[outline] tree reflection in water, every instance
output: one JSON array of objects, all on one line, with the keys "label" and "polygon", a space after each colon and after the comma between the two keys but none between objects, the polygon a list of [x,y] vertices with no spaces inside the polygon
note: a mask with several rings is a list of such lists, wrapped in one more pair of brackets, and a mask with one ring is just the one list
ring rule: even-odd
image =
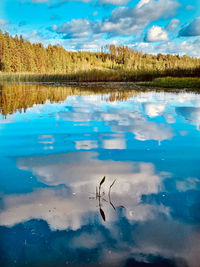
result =
[{"label": "tree reflection in water", "polygon": [[118,90],[120,85],[116,85],[116,88],[111,88],[105,84],[101,84],[98,86],[90,84],[89,88],[87,84],[78,87],[76,86],[57,86],[38,84],[23,84],[6,84],[0,85],[0,112],[5,118],[8,114],[12,114],[17,111],[22,112],[26,112],[27,109],[31,107],[35,104],[45,104],[47,100],[51,103],[59,103],[64,101],[70,96],[83,96],[89,95],[102,94],[102,100],[111,102],[118,101],[124,101],[133,96],[140,93],[133,88],[128,89],[122,85],[120,90]]}]

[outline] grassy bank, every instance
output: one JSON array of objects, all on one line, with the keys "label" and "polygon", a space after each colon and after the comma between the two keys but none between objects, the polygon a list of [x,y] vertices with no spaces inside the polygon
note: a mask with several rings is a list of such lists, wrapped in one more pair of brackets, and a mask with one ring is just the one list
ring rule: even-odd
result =
[{"label": "grassy bank", "polygon": [[170,88],[178,88],[182,89],[187,88],[193,88],[200,89],[200,77],[166,77],[162,78],[157,78],[152,81],[148,82],[141,82],[137,84],[141,86],[151,87],[155,87]]},{"label": "grassy bank", "polygon": [[[160,79],[155,78],[161,78],[169,76],[173,77],[200,77],[200,68],[195,69],[173,69],[164,71],[154,70],[156,71],[140,70],[136,71],[130,70],[113,70],[109,69],[99,70],[81,71],[71,74],[45,74],[23,73],[6,73],[0,72],[0,82],[53,82],[58,83],[73,82],[146,82],[142,85],[162,86],[162,84],[168,86],[173,82],[173,88],[176,83],[176,79],[173,81],[168,79],[170,78]],[[193,81],[194,86],[196,86],[195,82],[196,80],[195,78]],[[185,80],[187,83],[187,78]],[[147,83],[152,81],[152,83]]]}]

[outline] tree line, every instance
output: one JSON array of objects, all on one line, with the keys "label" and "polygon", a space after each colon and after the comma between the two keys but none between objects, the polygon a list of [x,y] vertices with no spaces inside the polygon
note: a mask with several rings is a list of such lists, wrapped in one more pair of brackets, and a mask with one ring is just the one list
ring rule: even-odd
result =
[{"label": "tree line", "polygon": [[33,44],[25,40],[22,36],[18,37],[17,35],[13,37],[7,33],[3,33],[0,29],[0,72],[27,73],[44,73],[69,74],[81,71],[90,71],[96,69],[102,70],[107,69],[137,71],[139,70],[160,71],[183,69],[194,69],[200,67],[200,59],[187,56],[187,55],[182,56],[169,54],[165,55],[161,54],[155,55],[143,53],[125,46],[106,45],[105,47],[102,47],[100,52],[85,52],[81,51],[73,52],[65,50],[61,45],[49,45],[46,48],[40,43]]}]

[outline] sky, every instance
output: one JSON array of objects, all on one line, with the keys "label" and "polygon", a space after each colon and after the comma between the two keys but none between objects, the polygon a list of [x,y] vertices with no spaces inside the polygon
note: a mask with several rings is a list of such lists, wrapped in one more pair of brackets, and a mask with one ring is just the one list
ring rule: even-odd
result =
[{"label": "sky", "polygon": [[157,54],[157,53],[187,55],[196,57],[200,57],[200,0],[194,0],[190,1],[186,0],[0,0],[0,27],[3,32],[7,31],[12,35],[22,35],[25,39],[35,43],[41,42],[46,46],[49,44],[59,44],[68,50],[101,51],[101,47],[107,44],[125,45],[143,52]]}]

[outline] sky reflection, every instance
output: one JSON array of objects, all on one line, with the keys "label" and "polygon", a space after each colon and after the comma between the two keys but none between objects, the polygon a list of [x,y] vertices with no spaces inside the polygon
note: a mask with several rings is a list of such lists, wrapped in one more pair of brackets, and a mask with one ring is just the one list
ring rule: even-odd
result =
[{"label": "sky reflection", "polygon": [[[57,92],[56,100],[52,102],[47,99],[45,104],[31,102],[30,107],[20,112],[16,110],[0,117],[0,177],[0,262],[1,266],[89,266],[185,266],[198,267],[200,260],[199,256],[200,220],[199,212],[200,204],[200,164],[199,146],[200,142],[199,122],[200,96],[192,93],[134,92],[124,99],[120,90],[120,100],[109,101],[109,93],[88,91],[81,95],[77,88],[73,94],[72,88],[59,88]],[[106,218],[105,223],[99,212],[99,204],[95,197],[96,188],[103,177],[107,176],[101,190],[106,194],[101,198],[102,209]],[[117,210],[110,205],[108,195],[109,187],[116,178],[116,181],[112,188],[112,202]],[[42,88],[47,91],[45,95],[51,95],[52,87]],[[1,110],[8,110],[10,99]],[[62,96],[62,102],[58,103],[60,91]]]}]

